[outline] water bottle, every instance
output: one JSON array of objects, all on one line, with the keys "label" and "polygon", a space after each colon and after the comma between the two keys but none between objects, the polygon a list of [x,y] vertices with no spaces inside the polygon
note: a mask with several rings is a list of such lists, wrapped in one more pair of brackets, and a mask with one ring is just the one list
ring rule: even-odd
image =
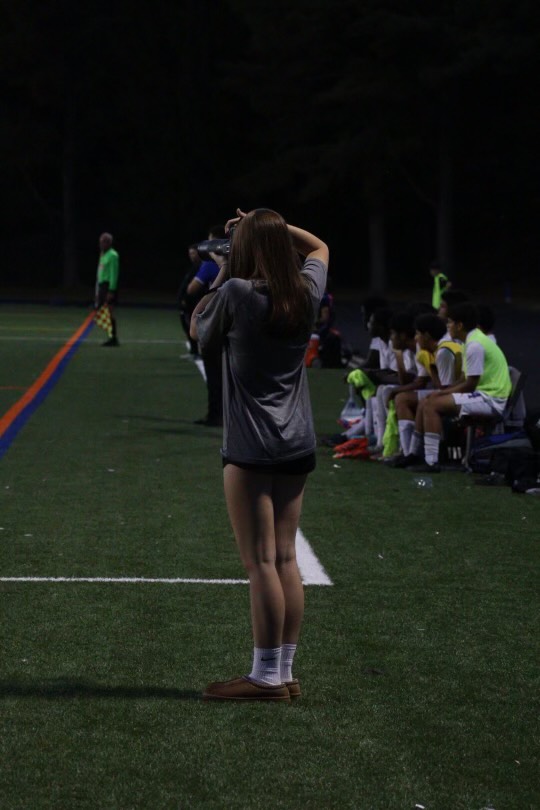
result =
[{"label": "water bottle", "polygon": [[415,476],[413,479],[413,486],[418,489],[424,490],[433,488],[433,481],[431,477],[427,476]]}]

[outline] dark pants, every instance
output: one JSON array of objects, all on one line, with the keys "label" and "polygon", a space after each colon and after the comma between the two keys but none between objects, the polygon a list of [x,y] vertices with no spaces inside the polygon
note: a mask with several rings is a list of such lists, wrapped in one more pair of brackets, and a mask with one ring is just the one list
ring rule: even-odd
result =
[{"label": "dark pants", "polygon": [[223,404],[222,399],[223,395],[222,378],[222,361],[221,354],[212,353],[204,357],[204,364],[207,381],[208,405],[208,412],[207,417],[211,420],[222,420],[223,412]]},{"label": "dark pants", "polygon": [[191,312],[186,310],[180,309],[179,315],[181,323],[187,338],[189,342],[190,348],[190,353],[194,355],[198,355],[198,346],[197,342],[191,338],[189,333],[191,320]]}]

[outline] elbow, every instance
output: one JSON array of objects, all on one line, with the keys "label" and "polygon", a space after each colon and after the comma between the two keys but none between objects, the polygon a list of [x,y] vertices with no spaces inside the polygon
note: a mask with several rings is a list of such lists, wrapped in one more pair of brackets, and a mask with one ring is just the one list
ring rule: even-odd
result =
[{"label": "elbow", "polygon": [[328,266],[329,262],[329,248],[327,244],[323,242],[322,241],[319,249],[321,254],[321,258],[324,263]]}]

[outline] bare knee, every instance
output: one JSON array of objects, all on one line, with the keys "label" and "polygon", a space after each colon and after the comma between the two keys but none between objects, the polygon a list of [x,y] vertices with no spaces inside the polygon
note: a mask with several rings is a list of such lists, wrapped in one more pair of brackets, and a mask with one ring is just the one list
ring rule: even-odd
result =
[{"label": "bare knee", "polygon": [[417,402],[416,394],[412,394],[408,392],[402,392],[395,396],[396,415],[401,419],[408,418],[413,414],[416,408]]},{"label": "bare knee", "polygon": [[243,564],[246,571],[249,575],[265,576],[274,571],[277,566],[276,555],[265,551],[248,556],[242,559]]},{"label": "bare knee", "polygon": [[437,409],[438,403],[438,397],[427,397],[422,403],[422,414],[432,414],[438,411],[438,407]]},{"label": "bare knee", "polygon": [[276,557],[276,569],[281,570],[292,564],[296,564],[296,554],[294,548],[290,548],[282,552],[277,552]]}]

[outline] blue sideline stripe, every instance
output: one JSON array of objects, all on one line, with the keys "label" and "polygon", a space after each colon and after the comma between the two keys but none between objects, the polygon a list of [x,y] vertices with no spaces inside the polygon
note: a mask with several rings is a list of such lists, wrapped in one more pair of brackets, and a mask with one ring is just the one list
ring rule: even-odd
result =
[{"label": "blue sideline stripe", "polygon": [[0,438],[0,459],[3,457],[20,431],[24,426],[33,413],[34,413],[57,383],[62,375],[68,363],[82,342],[94,326],[94,321],[91,321],[84,331],[62,359],[55,370],[47,381],[35,396],[14,420],[13,422]]}]

